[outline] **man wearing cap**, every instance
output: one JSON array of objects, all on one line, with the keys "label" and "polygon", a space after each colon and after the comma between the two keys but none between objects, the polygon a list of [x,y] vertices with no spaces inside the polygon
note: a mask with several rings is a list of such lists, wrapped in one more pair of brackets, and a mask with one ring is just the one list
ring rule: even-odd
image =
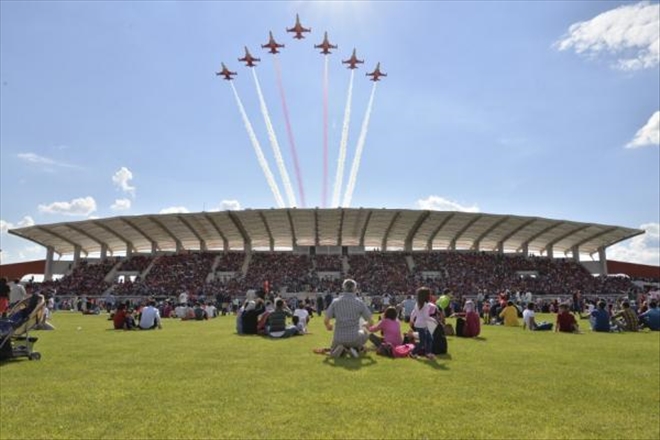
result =
[{"label": "man wearing cap", "polygon": [[[351,279],[346,279],[342,285],[343,292],[338,298],[334,299],[325,312],[324,323],[328,331],[334,331],[331,349],[331,354],[335,357],[339,357],[346,351],[354,357],[358,357],[358,350],[362,349],[368,338],[368,332],[360,328],[360,318],[364,319],[369,327],[373,325],[372,314],[366,305],[356,297],[357,283]],[[332,319],[336,320],[334,326],[331,322]]]}]

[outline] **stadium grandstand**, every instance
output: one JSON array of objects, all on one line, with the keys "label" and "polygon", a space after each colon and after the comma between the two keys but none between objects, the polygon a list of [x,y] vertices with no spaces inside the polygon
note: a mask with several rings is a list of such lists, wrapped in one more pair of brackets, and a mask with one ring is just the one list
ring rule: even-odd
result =
[{"label": "stadium grandstand", "polygon": [[[533,217],[445,211],[349,208],[327,209],[299,209],[291,208],[127,216],[40,225],[11,229],[10,233],[44,246],[47,251],[46,261],[1,266],[1,275],[13,278],[28,274],[43,274],[44,283],[63,295],[173,296],[184,290],[193,294],[206,296],[224,294],[241,297],[248,289],[269,289],[284,293],[338,291],[342,277],[353,277],[359,281],[363,292],[374,295],[390,294],[399,295],[409,294],[422,283],[438,289],[448,287],[463,295],[504,290],[531,291],[536,294],[565,295],[576,289],[595,295],[626,293],[644,287],[625,276],[608,277],[607,247],[645,232],[623,227]],[[616,274],[623,267],[631,273],[647,268],[644,278],[655,286],[660,277],[658,267],[618,264]]]}]

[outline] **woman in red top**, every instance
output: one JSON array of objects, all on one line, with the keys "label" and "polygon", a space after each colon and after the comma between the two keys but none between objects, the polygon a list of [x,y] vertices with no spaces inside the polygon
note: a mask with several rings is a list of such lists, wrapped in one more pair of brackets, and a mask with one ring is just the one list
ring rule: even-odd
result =
[{"label": "woman in red top", "polygon": [[575,333],[579,332],[579,328],[576,320],[574,316],[570,313],[568,305],[563,303],[559,305],[559,310],[556,322],[555,331]]},{"label": "woman in red top", "polygon": [[[451,316],[457,318],[456,329],[457,327],[456,335],[464,337],[477,337],[480,333],[480,320],[479,315],[476,311],[473,301],[467,300],[464,306],[464,312],[456,313]],[[463,329],[459,332],[459,328]]]}]

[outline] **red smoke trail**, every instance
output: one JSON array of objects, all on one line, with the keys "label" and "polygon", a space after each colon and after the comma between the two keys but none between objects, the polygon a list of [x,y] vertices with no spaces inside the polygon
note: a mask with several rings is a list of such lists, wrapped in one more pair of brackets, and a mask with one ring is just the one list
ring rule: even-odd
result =
[{"label": "red smoke trail", "polygon": [[323,178],[322,201],[322,207],[326,209],[327,203],[327,192],[328,170],[328,87],[328,57],[326,54],[325,59],[323,87],[323,165]]},{"label": "red smoke trail", "polygon": [[290,148],[294,163],[294,166],[299,193],[301,201],[301,207],[305,208],[306,206],[304,190],[295,142],[290,122],[289,113],[282,81],[280,63],[276,54],[274,57],[277,80],[277,84],[279,89],[285,120],[285,121]]}]

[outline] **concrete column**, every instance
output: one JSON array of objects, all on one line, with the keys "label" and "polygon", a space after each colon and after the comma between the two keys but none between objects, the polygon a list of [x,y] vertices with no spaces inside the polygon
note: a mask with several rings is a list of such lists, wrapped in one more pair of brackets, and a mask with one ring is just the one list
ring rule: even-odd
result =
[{"label": "concrete column", "polygon": [[183,248],[182,244],[178,239],[176,242],[176,252],[179,253],[183,250]]},{"label": "concrete column", "polygon": [[81,248],[80,246],[76,246],[74,247],[73,264],[73,268],[74,268],[78,267],[80,259]]},{"label": "concrete column", "polygon": [[553,251],[553,247],[554,246],[550,245],[546,247],[547,257],[551,259],[554,258]]},{"label": "concrete column", "polygon": [[47,281],[51,281],[53,276],[52,269],[53,265],[54,249],[53,247],[47,247],[47,251],[45,263],[44,274],[44,280]]},{"label": "concrete column", "polygon": [[202,252],[206,252],[208,250],[206,242],[203,240],[201,240],[200,243],[200,249]]},{"label": "concrete column", "polygon": [[450,242],[450,244],[449,249],[453,251],[457,250],[456,249],[456,241],[455,239]]},{"label": "concrete column", "polygon": [[523,255],[524,257],[528,257],[529,255],[529,246],[528,242],[524,242],[522,248]]},{"label": "concrete column", "polygon": [[500,241],[502,242],[498,242],[497,246],[497,250],[499,254],[503,254],[504,252],[504,242]]},{"label": "concrete column", "polygon": [[151,254],[152,256],[156,255],[157,251],[157,243],[155,242],[151,242]]},{"label": "concrete column", "polygon": [[606,255],[606,251],[605,247],[600,247],[598,249],[600,268],[601,266],[601,275],[608,275],[607,259]]},{"label": "concrete column", "polygon": [[131,257],[132,253],[132,248],[131,244],[127,243],[126,248],[126,257],[127,259]]},{"label": "concrete column", "polygon": [[106,244],[102,244],[101,249],[100,255],[101,261],[103,261],[107,258],[107,254],[108,248]]},{"label": "concrete column", "polygon": [[571,249],[573,261],[574,261],[577,263],[581,262],[580,261],[579,251],[579,247],[577,246],[573,246]]},{"label": "concrete column", "polygon": [[250,253],[252,251],[251,242],[249,241],[244,241],[244,249],[246,253]]}]

